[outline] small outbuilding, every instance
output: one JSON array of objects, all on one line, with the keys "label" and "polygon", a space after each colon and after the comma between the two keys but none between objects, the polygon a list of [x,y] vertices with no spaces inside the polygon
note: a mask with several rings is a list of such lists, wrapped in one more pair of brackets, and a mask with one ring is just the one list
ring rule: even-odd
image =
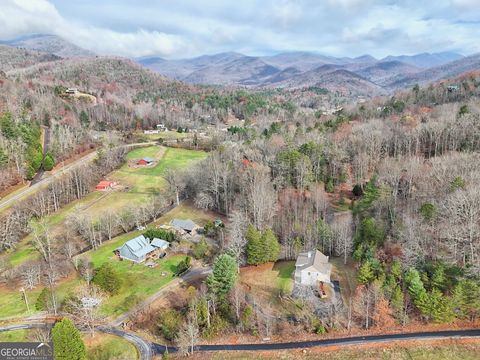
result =
[{"label": "small outbuilding", "polygon": [[96,190],[104,191],[113,188],[116,184],[116,183],[112,181],[100,181],[96,186]]},{"label": "small outbuilding", "polygon": [[137,161],[137,165],[146,166],[153,164],[155,160],[153,158],[147,157],[145,157]]}]

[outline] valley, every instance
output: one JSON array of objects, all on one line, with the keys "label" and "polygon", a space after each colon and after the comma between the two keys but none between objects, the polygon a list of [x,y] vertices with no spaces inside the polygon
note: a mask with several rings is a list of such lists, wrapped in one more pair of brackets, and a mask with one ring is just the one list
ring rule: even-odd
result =
[{"label": "valley", "polygon": [[[0,351],[9,341],[38,343],[38,347],[52,346],[54,359],[233,359],[365,359],[474,359],[480,348],[480,54],[465,30],[452,39],[457,28],[473,30],[477,22],[458,18],[446,32],[445,19],[432,23],[424,10],[391,18],[407,4],[322,3],[306,8],[304,2],[266,3],[250,12],[247,2],[233,12],[214,4],[150,5],[68,3],[35,0],[26,4],[8,1],[0,10],[6,28],[0,31],[0,210]],[[369,7],[374,15],[376,27],[366,27],[364,9]],[[24,22],[12,23],[8,14],[22,14]],[[192,15],[176,17],[177,5]],[[191,17],[199,16],[199,23],[189,23]],[[432,29],[445,32],[441,40]],[[401,23],[401,32],[389,29]],[[46,21],[31,22],[44,14]]]}]

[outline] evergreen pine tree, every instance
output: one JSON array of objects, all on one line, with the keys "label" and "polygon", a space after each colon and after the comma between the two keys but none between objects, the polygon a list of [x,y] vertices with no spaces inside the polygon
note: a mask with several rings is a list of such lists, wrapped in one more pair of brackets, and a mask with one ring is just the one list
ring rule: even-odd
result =
[{"label": "evergreen pine tree", "polygon": [[103,290],[108,292],[111,294],[116,294],[121,286],[121,278],[115,270],[110,263],[106,262],[97,270],[93,278],[93,282]]},{"label": "evergreen pine tree", "polygon": [[35,304],[35,308],[40,311],[43,311],[48,309],[48,304],[50,297],[50,292],[47,288],[43,288],[38,297]]},{"label": "evergreen pine tree", "polygon": [[374,274],[369,261],[365,261],[360,267],[357,275],[357,279],[360,284],[366,285],[370,283],[370,282],[374,280]]},{"label": "evergreen pine tree", "polygon": [[431,286],[442,291],[445,289],[447,280],[446,278],[444,266],[442,265],[436,265],[435,268],[431,278]]},{"label": "evergreen pine tree", "polygon": [[404,296],[401,287],[398,285],[393,289],[391,297],[390,302],[396,314],[400,314],[402,312],[404,304]]},{"label": "evergreen pine tree", "polygon": [[442,323],[451,321],[454,317],[453,306],[452,299],[444,295],[441,291],[434,287],[428,297],[428,314],[430,318],[436,322]]},{"label": "evergreen pine tree", "polygon": [[264,250],[261,239],[261,234],[253,225],[249,225],[247,231],[246,235],[247,243],[247,263],[251,265],[257,265],[263,263],[264,258],[263,254]]},{"label": "evergreen pine tree", "polygon": [[62,320],[56,323],[52,330],[52,335],[54,358],[57,360],[81,360],[86,359],[86,349],[80,333],[71,320],[67,318],[63,318]]},{"label": "evergreen pine tree", "polygon": [[277,238],[272,229],[268,228],[263,232],[261,239],[263,250],[263,263],[271,261],[273,262],[277,261],[280,253],[280,245],[278,242]]},{"label": "evergreen pine tree", "polygon": [[207,284],[209,291],[215,295],[220,298],[224,298],[229,292],[233,287],[237,279],[238,274],[237,271],[237,264],[234,258],[226,254],[222,254],[216,258],[215,262],[214,262],[212,274],[209,275],[207,279]]}]

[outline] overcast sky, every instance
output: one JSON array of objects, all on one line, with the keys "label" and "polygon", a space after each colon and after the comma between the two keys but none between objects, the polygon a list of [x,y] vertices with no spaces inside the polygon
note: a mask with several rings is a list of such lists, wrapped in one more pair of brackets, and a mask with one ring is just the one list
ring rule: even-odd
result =
[{"label": "overcast sky", "polygon": [[82,47],[98,53],[134,57],[156,55],[167,58],[180,58],[227,51],[235,51],[251,55],[270,54],[285,51],[311,51],[334,56],[359,56],[367,53],[377,57],[425,52],[456,51],[465,55],[480,52],[480,0],[274,0],[49,0],[0,0],[0,38],[5,39],[32,33],[46,33],[57,34]]}]

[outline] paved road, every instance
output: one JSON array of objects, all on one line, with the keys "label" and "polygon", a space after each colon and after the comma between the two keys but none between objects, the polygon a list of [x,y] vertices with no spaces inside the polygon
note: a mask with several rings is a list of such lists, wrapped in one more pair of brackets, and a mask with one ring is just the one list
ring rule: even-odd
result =
[{"label": "paved road", "polygon": [[[6,208],[22,198],[31,195],[41,188],[45,187],[51,183],[55,178],[75,168],[91,161],[95,158],[97,152],[92,152],[77,160],[71,163],[66,165],[57,171],[56,173],[38,180],[34,183],[32,182],[30,186],[24,189],[15,195],[4,200],[0,200],[0,211],[5,208]],[[146,143],[139,143],[123,145],[121,146],[127,148],[139,146],[145,146],[159,144],[156,142],[148,142]]]},{"label": "paved road", "polygon": [[140,360],[150,360],[153,356],[153,348],[150,342],[145,340],[137,335],[132,333],[121,330],[120,329],[107,326],[101,326],[96,328],[98,330],[107,333],[119,336],[134,344],[139,352],[140,356]]},{"label": "paved road", "polygon": [[[390,342],[394,341],[429,340],[434,340],[456,338],[469,338],[476,337],[480,338],[480,329],[473,329],[469,330],[459,330],[432,332],[424,332],[397,334],[359,336],[343,338],[281,343],[236,344],[214,345],[199,345],[195,347],[195,351],[260,351],[277,350],[300,349],[316,347],[336,346],[359,345]],[[155,356],[165,353],[165,345],[154,343],[152,345]],[[168,347],[168,352],[176,352],[179,350],[174,347]]]},{"label": "paved road", "polygon": [[174,288],[185,282],[194,281],[205,278],[211,271],[211,268],[194,268],[185,274],[175,279],[162,288],[157,292],[149,297],[133,309],[123,314],[114,320],[109,324],[112,326],[119,326],[129,318],[133,314],[142,309],[147,307],[155,301],[163,296]]},{"label": "paved road", "polygon": [[[467,330],[456,330],[432,332],[422,332],[378,335],[358,336],[341,338],[294,342],[276,343],[238,344],[208,345],[199,345],[195,347],[195,351],[261,351],[278,350],[301,349],[316,347],[337,346],[345,346],[371,344],[385,343],[395,341],[423,341],[447,339],[472,338],[480,338],[480,329],[471,329]],[[156,343],[151,343],[132,333],[108,326],[99,326],[97,330],[122,337],[131,342],[136,346],[140,354],[142,360],[147,360],[151,359],[153,355],[162,355],[168,348],[168,352],[173,353],[179,350],[175,347],[167,347],[164,345]],[[40,328],[51,327],[52,325],[48,323],[30,323],[28,324],[18,324],[0,327],[0,332],[21,329]]]}]

